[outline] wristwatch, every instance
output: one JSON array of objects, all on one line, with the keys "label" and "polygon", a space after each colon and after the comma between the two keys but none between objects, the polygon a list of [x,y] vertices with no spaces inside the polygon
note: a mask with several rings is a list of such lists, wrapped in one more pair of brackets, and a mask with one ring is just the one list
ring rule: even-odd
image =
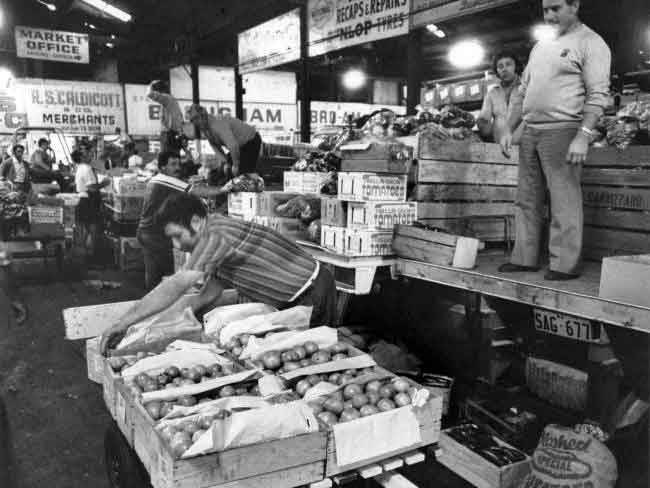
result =
[{"label": "wristwatch", "polygon": [[580,128],[580,132],[581,131],[590,137],[593,137],[595,134],[596,136],[596,131],[592,129],[590,129],[584,126],[581,126]]}]

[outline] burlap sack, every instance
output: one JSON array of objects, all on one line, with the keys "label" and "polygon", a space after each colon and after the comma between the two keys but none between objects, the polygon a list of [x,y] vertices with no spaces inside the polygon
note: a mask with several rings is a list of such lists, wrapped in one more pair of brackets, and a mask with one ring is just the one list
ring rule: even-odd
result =
[{"label": "burlap sack", "polygon": [[549,424],[544,430],[532,459],[531,471],[518,488],[614,488],[618,477],[616,460],[606,445],[588,434],[578,434],[572,429]]}]

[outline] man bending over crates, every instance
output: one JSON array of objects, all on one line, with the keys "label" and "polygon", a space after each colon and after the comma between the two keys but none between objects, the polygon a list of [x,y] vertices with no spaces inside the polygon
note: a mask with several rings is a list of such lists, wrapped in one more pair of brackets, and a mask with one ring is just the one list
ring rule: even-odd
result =
[{"label": "man bending over crates", "polygon": [[545,21],[556,29],[556,37],[551,40],[540,41],[533,48],[518,91],[514,93],[505,134],[501,139],[501,144],[506,155],[511,151],[512,131],[523,118],[525,125],[519,148],[520,154],[517,199],[515,214],[515,244],[511,261],[498,268],[503,273],[539,270],[540,244],[544,216],[545,180],[550,193],[551,220],[549,242],[549,269],[544,278],[548,280],[565,280],[578,278],[583,236],[583,209],[581,187],[581,174],[595,126],[608,102],[610,66],[611,57],[609,48],[600,36],[581,22],[578,16],[580,0],[542,0]]},{"label": "man bending over crates", "polygon": [[254,301],[268,304],[280,308],[286,308],[299,305],[312,306],[311,325],[333,325],[335,315],[336,289],[332,274],[316,260],[293,242],[269,228],[250,222],[243,221],[216,214],[208,216],[204,205],[198,197],[184,193],[177,193],[168,198],[156,215],[156,225],[162,229],[177,249],[192,253],[184,268],[165,280],[141,300],[123,317],[102,336],[100,348],[103,353],[109,345],[114,347],[130,326],[172,306],[196,283],[203,281],[200,302],[209,303],[217,299],[225,288],[235,288],[241,295]]}]

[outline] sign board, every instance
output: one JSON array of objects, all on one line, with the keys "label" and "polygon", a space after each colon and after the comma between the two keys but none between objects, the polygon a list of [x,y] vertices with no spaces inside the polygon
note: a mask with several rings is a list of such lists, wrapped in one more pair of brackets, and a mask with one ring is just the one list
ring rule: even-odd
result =
[{"label": "sign board", "polygon": [[597,343],[609,343],[609,339],[606,334],[602,324],[582,318],[537,308],[533,309],[535,329],[540,332],[553,335],[584,342]]},{"label": "sign board", "polygon": [[311,101],[311,126],[312,132],[326,126],[339,125],[346,125],[350,114],[353,118],[357,118],[363,115],[369,114],[376,110],[384,108],[391,110],[400,116],[406,114],[406,107],[400,106],[372,104],[356,103],[347,103],[327,102]]},{"label": "sign board", "polygon": [[264,69],[294,61],[300,58],[300,12],[298,8],[243,32],[238,35],[238,57],[239,71],[243,74]]},{"label": "sign board", "polygon": [[[290,103],[295,105],[297,84],[295,73],[280,71],[259,71],[254,73],[248,73],[242,77],[243,86],[245,90],[244,102]],[[201,100],[235,100],[234,69],[226,67],[199,66],[199,92]],[[192,99],[192,86],[188,68],[180,66],[170,70],[170,82],[171,94],[178,99]]]},{"label": "sign board", "polygon": [[414,28],[424,26],[428,24],[441,22],[449,19],[456,18],[516,2],[517,0],[416,0],[412,0],[411,15],[411,27]]},{"label": "sign board", "polygon": [[48,61],[89,64],[89,38],[88,34],[53,30],[24,26],[15,26],[15,34],[16,52],[18,57],[39,59]]},{"label": "sign board", "polygon": [[73,82],[41,79],[19,79],[16,84],[17,99],[22,98],[27,116],[27,122],[33,126],[45,126],[59,129],[64,132],[74,134],[114,134],[116,128],[124,128],[124,106],[121,85],[116,83]]},{"label": "sign board", "polygon": [[317,56],[335,50],[354,45],[401,35],[408,34],[410,0],[389,0],[385,1],[369,0],[308,0],[308,8],[309,56]]},{"label": "sign board", "polygon": [[[292,133],[297,125],[297,112],[295,103],[289,104],[246,102],[244,106],[244,121],[256,127],[265,142],[290,142]],[[125,85],[127,119],[130,134],[137,136],[158,136],[160,129],[161,106],[146,98],[147,85]],[[229,115],[234,116],[235,108],[233,100],[214,101],[210,100],[202,100],[201,104],[211,114]],[[192,102],[188,99],[179,99],[179,105],[184,112],[188,110]]]}]

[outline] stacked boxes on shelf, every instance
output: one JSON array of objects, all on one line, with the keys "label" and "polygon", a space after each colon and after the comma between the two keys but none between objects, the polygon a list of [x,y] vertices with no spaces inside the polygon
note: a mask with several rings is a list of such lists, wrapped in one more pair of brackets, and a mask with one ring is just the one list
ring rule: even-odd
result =
[{"label": "stacked boxes on shelf", "polygon": [[122,176],[113,177],[112,184],[109,188],[107,198],[105,205],[109,213],[109,231],[114,234],[120,237],[134,237],[137,226],[143,206],[147,181],[133,174],[127,174]]},{"label": "stacked boxes on shelf", "polygon": [[322,229],[321,238],[321,246],[349,256],[376,256],[393,254],[392,245],[393,229],[396,224],[412,224],[417,218],[417,203],[406,201],[407,191],[407,177],[412,160],[412,149],[400,143],[351,143],[342,147],[342,171],[338,176],[338,198],[323,198],[321,208]]}]

